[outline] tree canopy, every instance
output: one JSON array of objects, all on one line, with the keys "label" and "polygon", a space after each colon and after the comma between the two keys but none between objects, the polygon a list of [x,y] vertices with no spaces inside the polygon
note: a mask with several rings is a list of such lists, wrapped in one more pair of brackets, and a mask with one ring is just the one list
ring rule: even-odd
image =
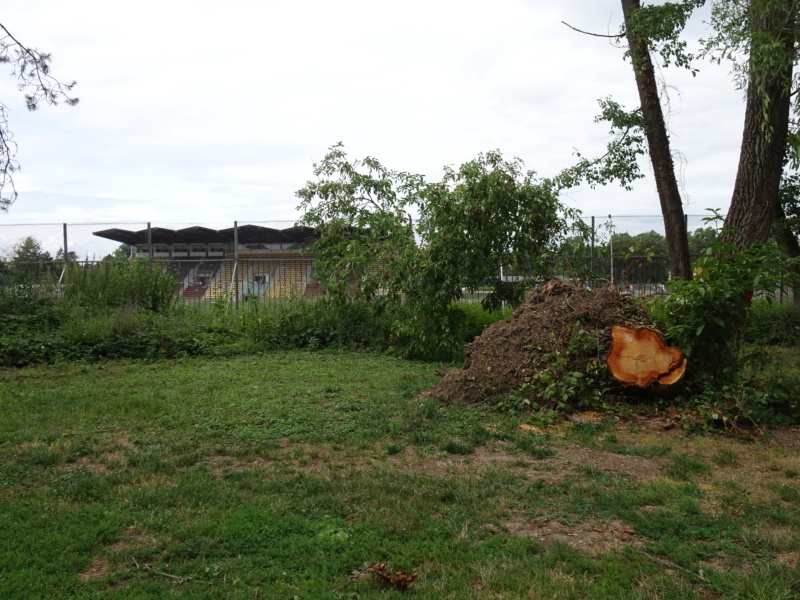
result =
[{"label": "tree canopy", "polygon": [[422,176],[390,170],[371,157],[350,162],[341,144],[332,147],[323,160],[314,166],[315,179],[297,192],[304,215],[301,223],[314,227],[320,236],[314,247],[316,275],[332,297],[344,300],[351,297],[385,304],[397,312],[393,341],[411,355],[447,354],[452,348],[455,315],[450,306],[467,292],[483,288],[490,290],[483,304],[493,309],[505,302],[518,303],[525,286],[512,284],[502,277],[502,267],[533,276],[544,275],[550,267],[550,255],[575,227],[581,226],[576,213],[558,202],[557,188],[550,180],[538,178],[534,172],[525,170],[521,160],[505,160],[499,152],[487,152],[457,168],[445,167],[442,181],[428,183]]}]

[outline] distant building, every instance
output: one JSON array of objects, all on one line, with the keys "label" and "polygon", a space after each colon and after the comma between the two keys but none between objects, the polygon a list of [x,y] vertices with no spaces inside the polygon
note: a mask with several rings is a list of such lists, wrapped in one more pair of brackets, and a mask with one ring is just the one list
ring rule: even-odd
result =
[{"label": "distant building", "polygon": [[157,227],[136,231],[114,228],[93,233],[98,236],[131,246],[135,257],[148,257],[170,271],[178,281],[178,292],[186,303],[223,299],[240,300],[249,299],[278,300],[296,296],[322,294],[321,286],[312,279],[313,256],[302,253],[313,244],[317,236],[313,227],[294,227],[280,230],[256,225],[245,225],[219,230],[196,226],[175,230]]}]

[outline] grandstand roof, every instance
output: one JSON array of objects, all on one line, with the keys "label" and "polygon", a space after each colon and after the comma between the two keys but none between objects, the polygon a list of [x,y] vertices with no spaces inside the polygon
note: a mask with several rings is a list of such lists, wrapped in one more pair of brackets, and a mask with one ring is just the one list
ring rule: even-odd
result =
[{"label": "grandstand roof", "polygon": [[[187,243],[234,243],[234,228],[216,230],[198,226],[176,230],[156,227],[150,229],[152,243],[164,244]],[[294,244],[310,241],[316,237],[315,229],[308,227],[293,227],[281,230],[255,225],[244,225],[238,227],[238,241],[245,244],[260,243],[268,244],[281,243],[289,243]],[[136,231],[114,228],[105,230],[93,232],[93,235],[133,246],[139,246],[148,244],[148,229]]]}]

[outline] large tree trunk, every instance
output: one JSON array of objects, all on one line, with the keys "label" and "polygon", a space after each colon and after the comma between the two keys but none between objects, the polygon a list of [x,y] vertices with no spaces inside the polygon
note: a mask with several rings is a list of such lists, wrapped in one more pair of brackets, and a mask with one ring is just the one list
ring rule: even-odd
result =
[{"label": "large tree trunk", "polygon": [[631,15],[640,8],[640,0],[621,0],[630,52],[641,105],[642,115],[646,125],[646,135],[664,222],[672,277],[691,278],[692,268],[684,213],[669,142],[658,91],[655,74],[648,47],[645,40],[639,37],[630,26]]},{"label": "large tree trunk", "polygon": [[[761,64],[758,71],[751,69],[748,86],[744,128],[738,169],[730,207],[721,239],[741,245],[767,242],[775,213],[786,152],[793,65],[795,57],[795,9],[792,2],[783,10],[752,9],[754,14],[751,19],[753,46],[751,53],[751,64]],[[780,41],[777,52],[774,46],[770,46],[769,57],[758,41],[762,38]],[[763,66],[767,57],[771,66]]]},{"label": "large tree trunk", "polygon": [[610,377],[616,382],[629,387],[635,387],[643,390],[652,387],[658,389],[671,388],[680,382],[686,370],[687,360],[679,349],[667,346],[663,336],[653,328],[642,326],[634,327],[614,325],[611,332],[612,338],[611,346],[606,361]]}]

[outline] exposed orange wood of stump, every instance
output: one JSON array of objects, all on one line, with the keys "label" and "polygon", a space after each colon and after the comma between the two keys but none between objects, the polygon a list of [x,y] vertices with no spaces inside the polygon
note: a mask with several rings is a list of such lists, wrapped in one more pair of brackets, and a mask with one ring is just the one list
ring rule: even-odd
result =
[{"label": "exposed orange wood of stump", "polygon": [[679,349],[667,346],[662,336],[657,332],[644,327],[636,328],[615,325],[612,329],[612,339],[611,350],[607,359],[607,364],[613,378],[627,385],[634,385],[641,388],[646,388],[654,384],[670,386],[679,382],[683,376],[686,366],[686,359]]}]

